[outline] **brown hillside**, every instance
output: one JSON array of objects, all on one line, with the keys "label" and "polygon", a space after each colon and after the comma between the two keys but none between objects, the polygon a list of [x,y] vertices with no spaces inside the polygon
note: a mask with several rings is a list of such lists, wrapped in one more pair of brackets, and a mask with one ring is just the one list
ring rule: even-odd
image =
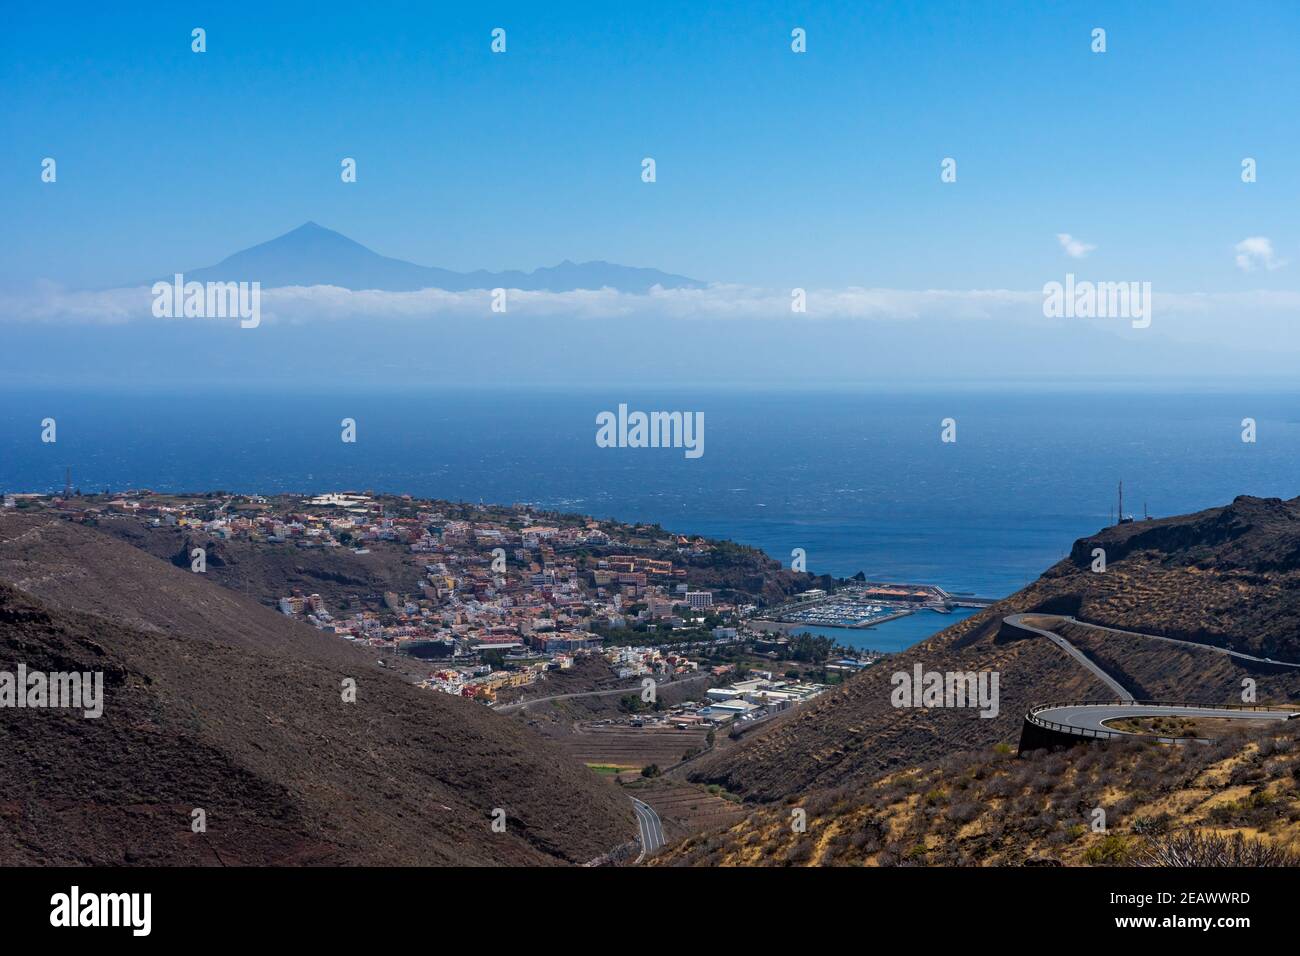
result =
[{"label": "brown hillside", "polygon": [[[1054,591],[1064,611],[1089,622],[1222,646],[1260,656],[1300,662],[1300,499],[1264,499],[1240,496],[1229,505],[1188,515],[1116,526],[1076,542],[1069,557],[1045,573],[1041,581]],[[1092,551],[1099,547],[1106,551],[1107,573],[1091,572]]]},{"label": "brown hillside", "polygon": [[[1038,702],[1112,696],[1091,675],[1044,638],[1014,638],[1000,626],[1003,616],[1019,611],[1048,611],[1121,628],[1245,649],[1281,660],[1300,660],[1300,501],[1239,497],[1231,505],[1191,515],[1112,527],[1076,543],[1071,554],[1022,591],[901,654],[882,661],[854,680],[732,746],[699,760],[690,777],[760,801],[867,781],[888,771],[959,751],[1016,741],[1024,710]],[[1080,643],[1081,649],[1136,680],[1135,691],[1185,700],[1239,702],[1244,670],[1218,655],[1199,660],[1167,643],[1115,637]],[[895,709],[890,702],[892,672],[910,672],[916,662],[937,671],[997,670],[1000,676],[1001,714],[991,721],[965,709]],[[1295,699],[1300,693],[1300,672],[1258,675],[1260,700]],[[1107,551],[1107,571],[1092,572],[1092,550],[1098,546]]]},{"label": "brown hillside", "polygon": [[[693,836],[654,860],[657,865],[878,865],[882,866],[1165,865],[1177,858],[1204,865],[1300,865],[1300,750],[1292,724],[1185,747],[1161,746],[1135,741],[1107,741],[1052,754],[1037,751],[1018,760],[1010,750],[960,753],[931,764],[899,771],[862,787],[817,792],[755,810],[747,819]],[[792,824],[796,807],[806,812],[806,827],[800,834]],[[1105,832],[1093,829],[1104,820]]]},{"label": "brown hillside", "polygon": [[291,544],[275,545],[238,540],[219,540],[191,530],[171,527],[150,527],[133,518],[104,518],[98,529],[187,570],[190,566],[190,555],[195,547],[205,548],[209,579],[224,586],[249,595],[265,605],[274,606],[279,598],[300,590],[305,593],[320,593],[330,607],[342,607],[350,596],[377,595],[389,590],[403,594],[417,591],[421,577],[421,563],[400,547],[388,545],[373,547],[368,554],[357,555],[351,549],[299,548]]},{"label": "brown hillside", "polygon": [[[963,621],[913,648],[878,662],[858,677],[742,739],[739,743],[700,759],[689,774],[693,781],[719,785],[750,800],[776,800],[792,794],[868,781],[889,771],[938,758],[957,750],[989,747],[1000,741],[1016,742],[1025,711],[1046,695],[1063,699],[1109,696],[1102,684],[1052,644],[1042,639],[1000,637],[1000,619],[1018,609],[1015,601],[1007,601]],[[899,671],[910,673],[917,662],[926,670],[961,671],[991,669],[999,672],[1000,711],[996,718],[982,718],[976,709],[898,709],[891,705],[892,673]]]},{"label": "brown hillside", "polygon": [[1245,678],[1254,681],[1257,700],[1261,702],[1300,701],[1300,672],[1234,658],[1214,650],[1196,648],[1105,631],[1069,623],[1056,626],[1055,630],[1116,678],[1139,699],[1204,703],[1240,702]]},{"label": "brown hillside", "polygon": [[[245,597],[94,531],[51,518],[0,518],[0,603],[0,669],[99,670],[106,672],[105,716],[91,721],[65,711],[0,708],[0,864],[156,863],[533,864],[586,862],[635,837],[635,826],[628,799],[528,728],[470,702],[421,690],[376,666],[371,655],[282,617]],[[205,809],[209,832],[199,837],[190,833],[190,811]],[[357,680],[357,703],[343,704],[339,682],[347,676]],[[507,810],[507,833],[492,834],[489,823],[494,807]]]}]

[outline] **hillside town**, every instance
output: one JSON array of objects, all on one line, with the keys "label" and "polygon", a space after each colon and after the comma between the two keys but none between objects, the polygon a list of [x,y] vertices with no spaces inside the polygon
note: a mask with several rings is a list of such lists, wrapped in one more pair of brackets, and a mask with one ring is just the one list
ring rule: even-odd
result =
[{"label": "hillside town", "polygon": [[[153,530],[174,532],[185,544],[172,563],[193,565],[230,558],[237,548],[292,550],[361,558],[383,552],[413,571],[414,588],[368,592],[363,588],[339,588],[329,595],[296,587],[276,598],[277,610],[330,636],[374,648],[382,663],[400,657],[428,663],[425,688],[494,705],[502,692],[533,685],[587,657],[603,661],[612,687],[639,678],[670,681],[707,670],[716,685],[691,707],[674,709],[673,718],[711,723],[762,718],[817,695],[825,686],[761,671],[729,687],[723,684],[735,664],[707,661],[721,648],[750,650],[762,660],[795,659],[790,638],[749,629],[747,621],[761,613],[761,601],[742,600],[733,589],[703,586],[725,543],[668,533],[656,528],[540,512],[527,507],[476,506],[352,492],[312,496],[166,495],[140,491],[108,496],[6,496],[6,507],[55,507],[71,519],[106,526],[130,518]],[[874,655],[841,655],[819,662],[838,680],[867,665]]]}]

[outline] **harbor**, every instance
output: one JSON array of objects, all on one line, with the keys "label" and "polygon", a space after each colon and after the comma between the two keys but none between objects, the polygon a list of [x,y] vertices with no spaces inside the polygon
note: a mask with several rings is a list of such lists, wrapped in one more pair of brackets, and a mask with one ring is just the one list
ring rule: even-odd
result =
[{"label": "harbor", "polygon": [[956,607],[984,608],[998,599],[951,593],[935,585],[907,584],[868,581],[843,587],[832,592],[809,590],[763,614],[765,618],[776,623],[813,625],[822,627],[865,628],[910,615],[919,609],[949,614]]},{"label": "harbor", "polygon": [[868,647],[889,652],[901,650],[996,602],[996,598],[950,593],[939,586],[869,581],[850,585],[831,592],[816,590],[804,592],[785,604],[767,610],[761,618],[752,620],[749,625],[757,630],[787,633],[809,633],[830,637],[848,647]]}]

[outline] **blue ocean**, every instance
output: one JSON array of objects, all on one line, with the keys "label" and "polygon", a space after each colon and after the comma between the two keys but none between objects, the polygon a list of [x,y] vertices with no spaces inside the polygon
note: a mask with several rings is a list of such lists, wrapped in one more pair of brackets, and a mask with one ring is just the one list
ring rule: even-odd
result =
[{"label": "blue ocean", "polygon": [[[384,393],[247,391],[145,392],[9,391],[0,395],[0,488],[6,491],[57,491],[70,467],[74,485],[86,491],[149,488],[162,491],[314,492],[361,489],[494,503],[523,503],[629,521],[654,521],[671,530],[727,538],[759,547],[785,563],[802,547],[809,571],[939,585],[951,591],[998,598],[1020,588],[1068,552],[1074,540],[1112,522],[1118,481],[1124,480],[1126,512],[1161,516],[1224,504],[1239,494],[1292,497],[1300,492],[1298,394],[971,391],[948,394],[888,394],[865,390],[646,389],[478,390],[425,388]],[[595,443],[596,415],[624,403],[633,410],[703,412],[704,454],[692,460],[679,448],[601,448]],[[851,643],[893,651],[945,627],[957,618],[926,612],[855,636]],[[41,421],[56,420],[57,442],[41,442]],[[343,418],[356,420],[356,443],[341,441]],[[1241,441],[1245,417],[1256,421],[1257,441]],[[941,442],[942,421],[955,420],[955,442]]]}]

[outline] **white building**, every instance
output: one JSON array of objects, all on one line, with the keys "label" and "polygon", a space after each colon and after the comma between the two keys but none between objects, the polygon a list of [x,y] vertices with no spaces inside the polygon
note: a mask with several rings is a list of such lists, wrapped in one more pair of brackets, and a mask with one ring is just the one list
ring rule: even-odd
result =
[{"label": "white building", "polygon": [[692,610],[699,610],[711,608],[713,604],[713,597],[711,592],[703,591],[687,591],[686,596],[687,602]]},{"label": "white building", "polygon": [[758,708],[755,704],[742,700],[731,700],[711,703],[706,707],[701,709],[699,713],[701,717],[725,718],[746,716]]}]

